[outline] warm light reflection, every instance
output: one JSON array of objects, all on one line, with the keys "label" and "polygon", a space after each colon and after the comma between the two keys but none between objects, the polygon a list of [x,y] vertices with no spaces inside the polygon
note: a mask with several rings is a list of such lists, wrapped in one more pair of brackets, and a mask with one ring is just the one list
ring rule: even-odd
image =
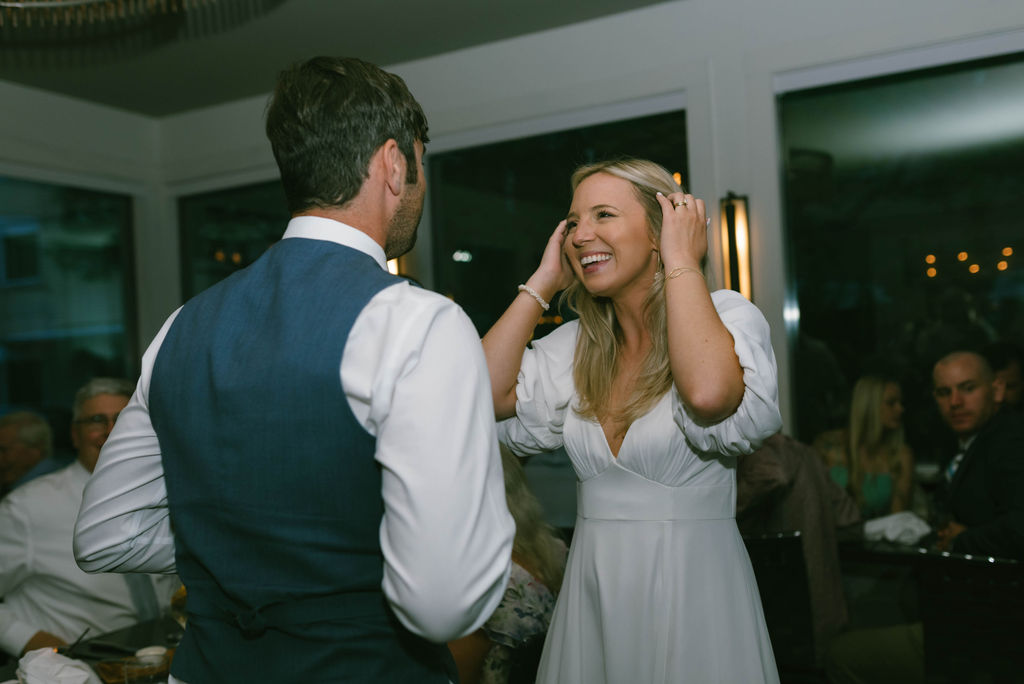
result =
[{"label": "warm light reflection", "polygon": [[[752,296],[749,235],[747,208],[747,197],[730,194],[720,202],[721,237],[724,279],[726,288],[736,290],[749,300]],[[737,282],[733,282],[733,269],[735,265]],[[733,226],[729,225],[730,208],[733,218]],[[732,264],[732,252],[736,255],[736,265]]]},{"label": "warm light reflection", "polygon": [[971,264],[968,269],[970,273],[975,274],[979,272],[981,267],[977,264]]},{"label": "warm light reflection", "polygon": [[1004,260],[999,260],[1001,261],[997,262],[997,266],[996,266],[998,270],[1003,271],[1007,270],[1008,266],[1008,262]]},{"label": "warm light reflection", "polygon": [[399,274],[399,268],[398,259],[392,259],[387,262],[388,271],[392,274],[397,275]]},{"label": "warm light reflection", "polygon": [[968,258],[968,254],[966,251],[962,251],[957,254],[957,259],[962,262],[967,260]]},{"label": "warm light reflection", "polygon": [[928,264],[934,264],[936,261],[936,256],[932,254],[928,254],[925,258],[925,262]]},{"label": "warm light reflection", "polygon": [[1004,247],[1002,250],[1002,255],[1005,256],[1010,256],[1014,253],[1012,247]]},{"label": "warm light reflection", "polygon": [[927,277],[932,278],[936,277],[937,273],[937,269],[933,267],[926,269],[926,273]]},{"label": "warm light reflection", "polygon": [[677,185],[682,186],[682,178],[681,173],[677,172],[672,173],[673,177],[673,178]]}]

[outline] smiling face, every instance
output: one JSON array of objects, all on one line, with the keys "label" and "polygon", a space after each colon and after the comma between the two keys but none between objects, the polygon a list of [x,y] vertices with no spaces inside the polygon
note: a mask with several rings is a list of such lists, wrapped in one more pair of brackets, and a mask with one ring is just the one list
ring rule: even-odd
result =
[{"label": "smiling face", "polygon": [[645,296],[652,284],[658,267],[655,241],[650,231],[646,211],[636,197],[634,187],[629,181],[604,173],[596,173],[581,181],[574,193],[566,226],[565,252],[577,277],[591,295],[617,299],[635,293]]}]

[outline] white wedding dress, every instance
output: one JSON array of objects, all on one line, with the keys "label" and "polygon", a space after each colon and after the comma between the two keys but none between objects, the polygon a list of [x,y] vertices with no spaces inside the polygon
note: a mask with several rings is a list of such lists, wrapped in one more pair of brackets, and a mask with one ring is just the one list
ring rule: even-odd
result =
[{"label": "white wedding dress", "polygon": [[779,682],[751,565],[735,522],[735,461],[779,429],[776,370],[767,324],[758,309],[732,291],[719,291],[712,294],[717,311],[733,335],[746,386],[744,398],[735,415],[713,426],[699,426],[687,414],[674,387],[629,428],[616,459],[611,452],[600,424],[575,414],[572,362],[578,323],[567,323],[526,350],[517,387],[517,416],[501,423],[500,438],[519,456],[564,446],[578,477],[578,515],[564,579],[547,636],[537,682],[554,684],[635,684],[691,682],[695,684]]}]

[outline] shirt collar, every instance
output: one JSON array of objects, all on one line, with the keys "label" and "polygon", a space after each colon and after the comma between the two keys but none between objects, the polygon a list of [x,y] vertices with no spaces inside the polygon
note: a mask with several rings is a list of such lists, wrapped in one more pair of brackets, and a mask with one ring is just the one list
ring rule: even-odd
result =
[{"label": "shirt collar", "polygon": [[385,254],[383,248],[367,234],[356,228],[338,221],[321,217],[311,216],[298,216],[291,219],[282,238],[303,238],[329,241],[358,250],[374,258],[383,270],[387,269]]},{"label": "shirt collar", "polygon": [[966,452],[977,437],[977,432],[968,437],[963,439],[959,440],[960,452]]}]

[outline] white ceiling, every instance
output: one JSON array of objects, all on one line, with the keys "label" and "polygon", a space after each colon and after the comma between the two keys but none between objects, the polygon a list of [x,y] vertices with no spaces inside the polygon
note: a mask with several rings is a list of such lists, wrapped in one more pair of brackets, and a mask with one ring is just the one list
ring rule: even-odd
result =
[{"label": "white ceiling", "polygon": [[[389,65],[652,5],[664,0],[437,0],[429,3],[422,0],[283,0],[267,13],[236,28],[207,37],[181,40],[136,52],[132,56],[100,60],[82,52],[68,59],[53,48],[34,47],[31,58],[13,53],[9,45],[0,50],[0,79],[156,117],[271,92],[277,73],[288,64],[319,54],[356,56],[381,65]],[[253,5],[257,0],[211,0],[222,5]]]}]

